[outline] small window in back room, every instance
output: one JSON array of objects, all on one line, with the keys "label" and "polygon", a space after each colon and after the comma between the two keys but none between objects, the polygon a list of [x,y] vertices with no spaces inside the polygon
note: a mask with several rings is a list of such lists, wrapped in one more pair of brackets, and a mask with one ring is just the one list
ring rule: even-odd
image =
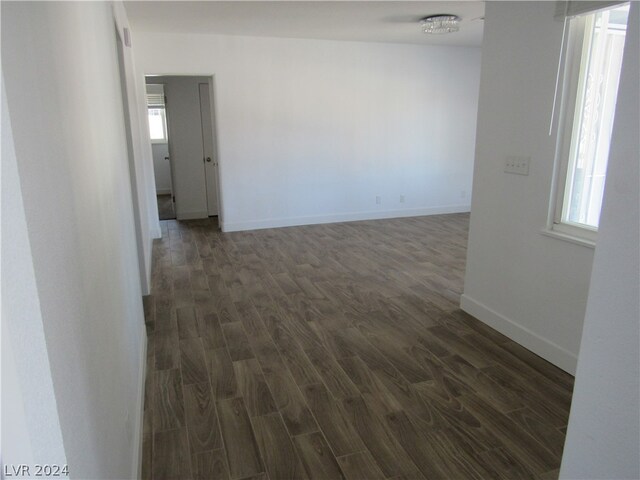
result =
[{"label": "small window in back room", "polygon": [[626,31],[629,3],[611,8],[570,18],[565,73],[564,123],[560,125],[560,147],[558,186],[555,199],[556,204],[553,229],[565,233],[594,241],[598,229],[616,102]]},{"label": "small window in back room", "polygon": [[165,107],[165,99],[163,85],[153,85],[149,84],[147,87],[147,95],[148,115],[150,138],[153,143],[167,143],[167,137],[166,116]]}]

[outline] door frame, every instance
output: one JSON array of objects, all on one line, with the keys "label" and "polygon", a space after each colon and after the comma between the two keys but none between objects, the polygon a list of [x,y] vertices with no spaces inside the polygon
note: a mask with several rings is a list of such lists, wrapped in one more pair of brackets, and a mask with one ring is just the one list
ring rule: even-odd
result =
[{"label": "door frame", "polygon": [[[215,73],[154,73],[143,73],[143,81],[145,85],[147,77],[158,77],[157,83],[164,83],[161,77],[206,77],[208,81],[210,100],[210,109],[212,132],[213,151],[217,164],[217,173],[216,177],[217,185],[218,217],[218,228],[223,231],[224,219],[223,168],[223,162],[220,155],[218,146],[219,142],[217,121],[218,117],[217,101]],[[174,170],[174,162],[170,161],[173,156],[171,145],[170,117],[169,109],[166,109],[167,130],[171,177],[173,193],[175,196],[176,186]],[[167,103],[171,100],[167,98]],[[177,210],[175,204],[173,208]]]},{"label": "door frame", "polygon": [[[209,133],[211,141],[211,151],[213,172],[214,176],[213,183],[215,187],[216,215],[220,220],[220,212],[219,171],[218,172],[219,163],[216,145],[215,128],[215,116],[213,112],[213,107],[215,100],[212,94],[212,79],[210,76],[207,83],[198,83],[200,101],[201,115],[201,119],[209,114],[209,123],[211,126]],[[206,148],[205,127],[204,120],[201,124],[202,129],[203,151],[205,159],[205,182],[207,201],[207,211],[209,208],[209,181],[207,178],[207,171],[206,152],[204,152]],[[207,112],[202,110],[202,87],[206,86],[208,98],[208,105],[209,111]]]},{"label": "door frame", "polygon": [[[171,185],[171,193],[174,215],[176,214],[175,195],[175,180],[173,166],[171,147],[171,139],[168,110],[165,103],[165,117],[167,140],[167,147],[169,166],[169,173]],[[150,147],[152,156],[151,161],[154,162],[153,155],[153,141],[149,138]],[[155,171],[154,173],[154,181],[156,199],[158,195],[158,187],[155,181]],[[163,92],[165,92],[164,88],[166,84],[161,81],[151,83],[155,85],[163,85]],[[145,97],[145,105],[147,109],[145,112],[145,118],[148,118],[148,106],[146,96]],[[144,79],[145,81],[145,96],[146,94],[147,78],[153,78],[153,76],[145,75]],[[165,100],[166,98],[166,92],[165,94]]]}]

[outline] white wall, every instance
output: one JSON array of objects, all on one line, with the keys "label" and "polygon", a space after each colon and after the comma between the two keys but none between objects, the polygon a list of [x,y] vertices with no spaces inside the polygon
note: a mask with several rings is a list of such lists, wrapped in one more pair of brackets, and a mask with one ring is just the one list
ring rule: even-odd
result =
[{"label": "white wall", "polygon": [[35,280],[24,209],[3,80],[1,125],[2,143],[2,170],[1,227],[3,236],[1,251],[1,271],[2,323],[1,327],[2,425],[1,440],[2,462],[11,471],[12,466],[32,465],[36,462],[61,465],[67,464],[63,445],[44,334],[42,317]]},{"label": "white wall", "polygon": [[[563,24],[561,20],[554,20],[556,2],[486,2],[479,108],[467,266],[462,308],[567,371],[575,372],[593,258],[594,249],[541,235],[547,221],[555,156],[556,133],[548,135]],[[507,155],[531,156],[530,174],[525,176],[503,173]]]},{"label": "white wall", "polygon": [[[31,257],[26,249],[13,249],[19,256],[15,261],[32,266],[37,294],[12,299],[18,303],[2,320],[3,327],[23,321],[10,313],[35,311],[38,301],[59,424],[71,478],[133,478],[137,476],[137,458],[146,338],[144,328],[123,110],[116,51],[114,15],[111,2],[2,2],[2,69],[11,129]],[[17,365],[31,360],[28,349],[12,350]],[[31,437],[56,425],[40,425],[28,431]],[[2,249],[22,239],[4,234]],[[47,379],[46,365],[34,362],[33,368]],[[39,355],[45,354],[36,337],[34,345]],[[41,406],[51,411],[51,398]],[[27,420],[32,412],[24,399]],[[27,319],[37,324],[37,317]]]},{"label": "white wall", "polygon": [[[136,32],[136,51],[140,79],[145,74],[213,75],[221,183],[223,227],[227,231],[274,226],[469,210],[479,75],[480,49],[229,36],[143,33]],[[405,203],[399,203],[400,195],[405,195]],[[383,202],[376,205],[376,196]]]},{"label": "white wall", "polygon": [[[156,197],[154,186],[153,159],[149,141],[148,120],[146,98],[146,89],[143,83],[136,81],[136,67],[132,47],[124,45],[123,67],[126,86],[128,112],[130,116],[132,148],[135,161],[131,167],[132,185],[132,191],[135,200],[134,205],[136,209],[136,227],[139,233],[142,253],[141,265],[144,271],[142,277],[142,295],[148,295],[150,291],[152,240],[161,237]],[[113,8],[114,19],[121,39],[125,28],[130,31],[130,42],[134,41],[128,22],[125,10],[121,2],[114,2]]]},{"label": "white wall", "polygon": [[172,194],[170,161],[165,158],[169,156],[168,143],[152,143],[152,150],[156,192],[156,194]]},{"label": "white wall", "polygon": [[560,477],[564,479],[597,479],[601,478],[630,479],[640,478],[640,264],[638,241],[640,229],[640,150],[638,136],[640,131],[639,108],[640,9],[635,1],[631,7],[607,176],[599,233],[598,244],[596,248],[572,405]]}]

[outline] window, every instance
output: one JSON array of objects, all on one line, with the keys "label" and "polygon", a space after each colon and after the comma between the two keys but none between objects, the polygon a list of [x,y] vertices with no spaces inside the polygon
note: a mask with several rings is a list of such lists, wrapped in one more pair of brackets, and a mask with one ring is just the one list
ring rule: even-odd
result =
[{"label": "window", "polygon": [[559,166],[553,229],[566,234],[594,241],[599,222],[614,114],[624,46],[629,5],[624,5],[574,17],[569,22],[569,33],[566,59],[563,110],[559,139],[560,145],[558,162]]},{"label": "window", "polygon": [[153,143],[167,143],[168,139],[166,121],[166,116],[163,85],[147,85],[147,94],[148,116],[150,138]]},{"label": "window", "polygon": [[149,107],[148,110],[148,114],[150,137],[152,141],[159,143],[166,143],[167,141],[166,123],[165,114],[165,108]]}]

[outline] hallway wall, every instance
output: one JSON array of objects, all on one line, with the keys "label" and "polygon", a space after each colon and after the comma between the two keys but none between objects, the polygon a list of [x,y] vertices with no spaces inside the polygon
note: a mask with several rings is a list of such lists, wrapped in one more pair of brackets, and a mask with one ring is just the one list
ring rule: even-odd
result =
[{"label": "hallway wall", "polygon": [[[154,173],[153,156],[149,139],[149,129],[148,122],[145,85],[137,80],[133,45],[123,47],[123,72],[126,84],[128,109],[131,122],[131,137],[135,162],[132,170],[133,182],[132,194],[136,200],[138,211],[136,217],[140,219],[138,227],[142,238],[143,255],[142,263],[143,267],[142,290],[143,295],[148,295],[150,291],[152,240],[161,237],[154,183]],[[113,2],[113,17],[120,36],[124,36],[124,28],[128,29],[130,44],[134,41],[128,22],[127,16],[122,2]]]},{"label": "hallway wall", "polygon": [[[13,298],[18,303],[7,318],[3,309],[3,325],[21,326],[26,320],[15,312],[31,312],[38,301],[45,344],[32,341],[14,352],[18,364],[45,355],[51,368],[34,364],[34,368],[52,382],[64,451],[72,478],[137,478],[139,434],[146,341],[123,110],[118,69],[113,3],[105,2],[2,2],[2,72],[6,89],[8,120],[11,127],[31,258],[20,252],[21,258],[32,266],[37,296]],[[25,418],[38,418],[49,399],[33,407],[24,398]],[[30,425],[28,433],[33,443],[42,432],[42,426]],[[9,232],[3,232],[3,243],[17,241]],[[33,458],[40,463],[61,459]]]},{"label": "hallway wall", "polygon": [[42,316],[33,267],[33,261],[27,228],[11,127],[7,106],[4,79],[2,91],[1,134],[2,182],[0,207],[1,230],[4,238],[0,252],[2,276],[1,291],[1,370],[2,386],[1,390],[2,446],[2,463],[7,466],[25,464],[44,463],[62,465],[66,464],[66,459],[51,376],[51,368],[47,353]]}]

